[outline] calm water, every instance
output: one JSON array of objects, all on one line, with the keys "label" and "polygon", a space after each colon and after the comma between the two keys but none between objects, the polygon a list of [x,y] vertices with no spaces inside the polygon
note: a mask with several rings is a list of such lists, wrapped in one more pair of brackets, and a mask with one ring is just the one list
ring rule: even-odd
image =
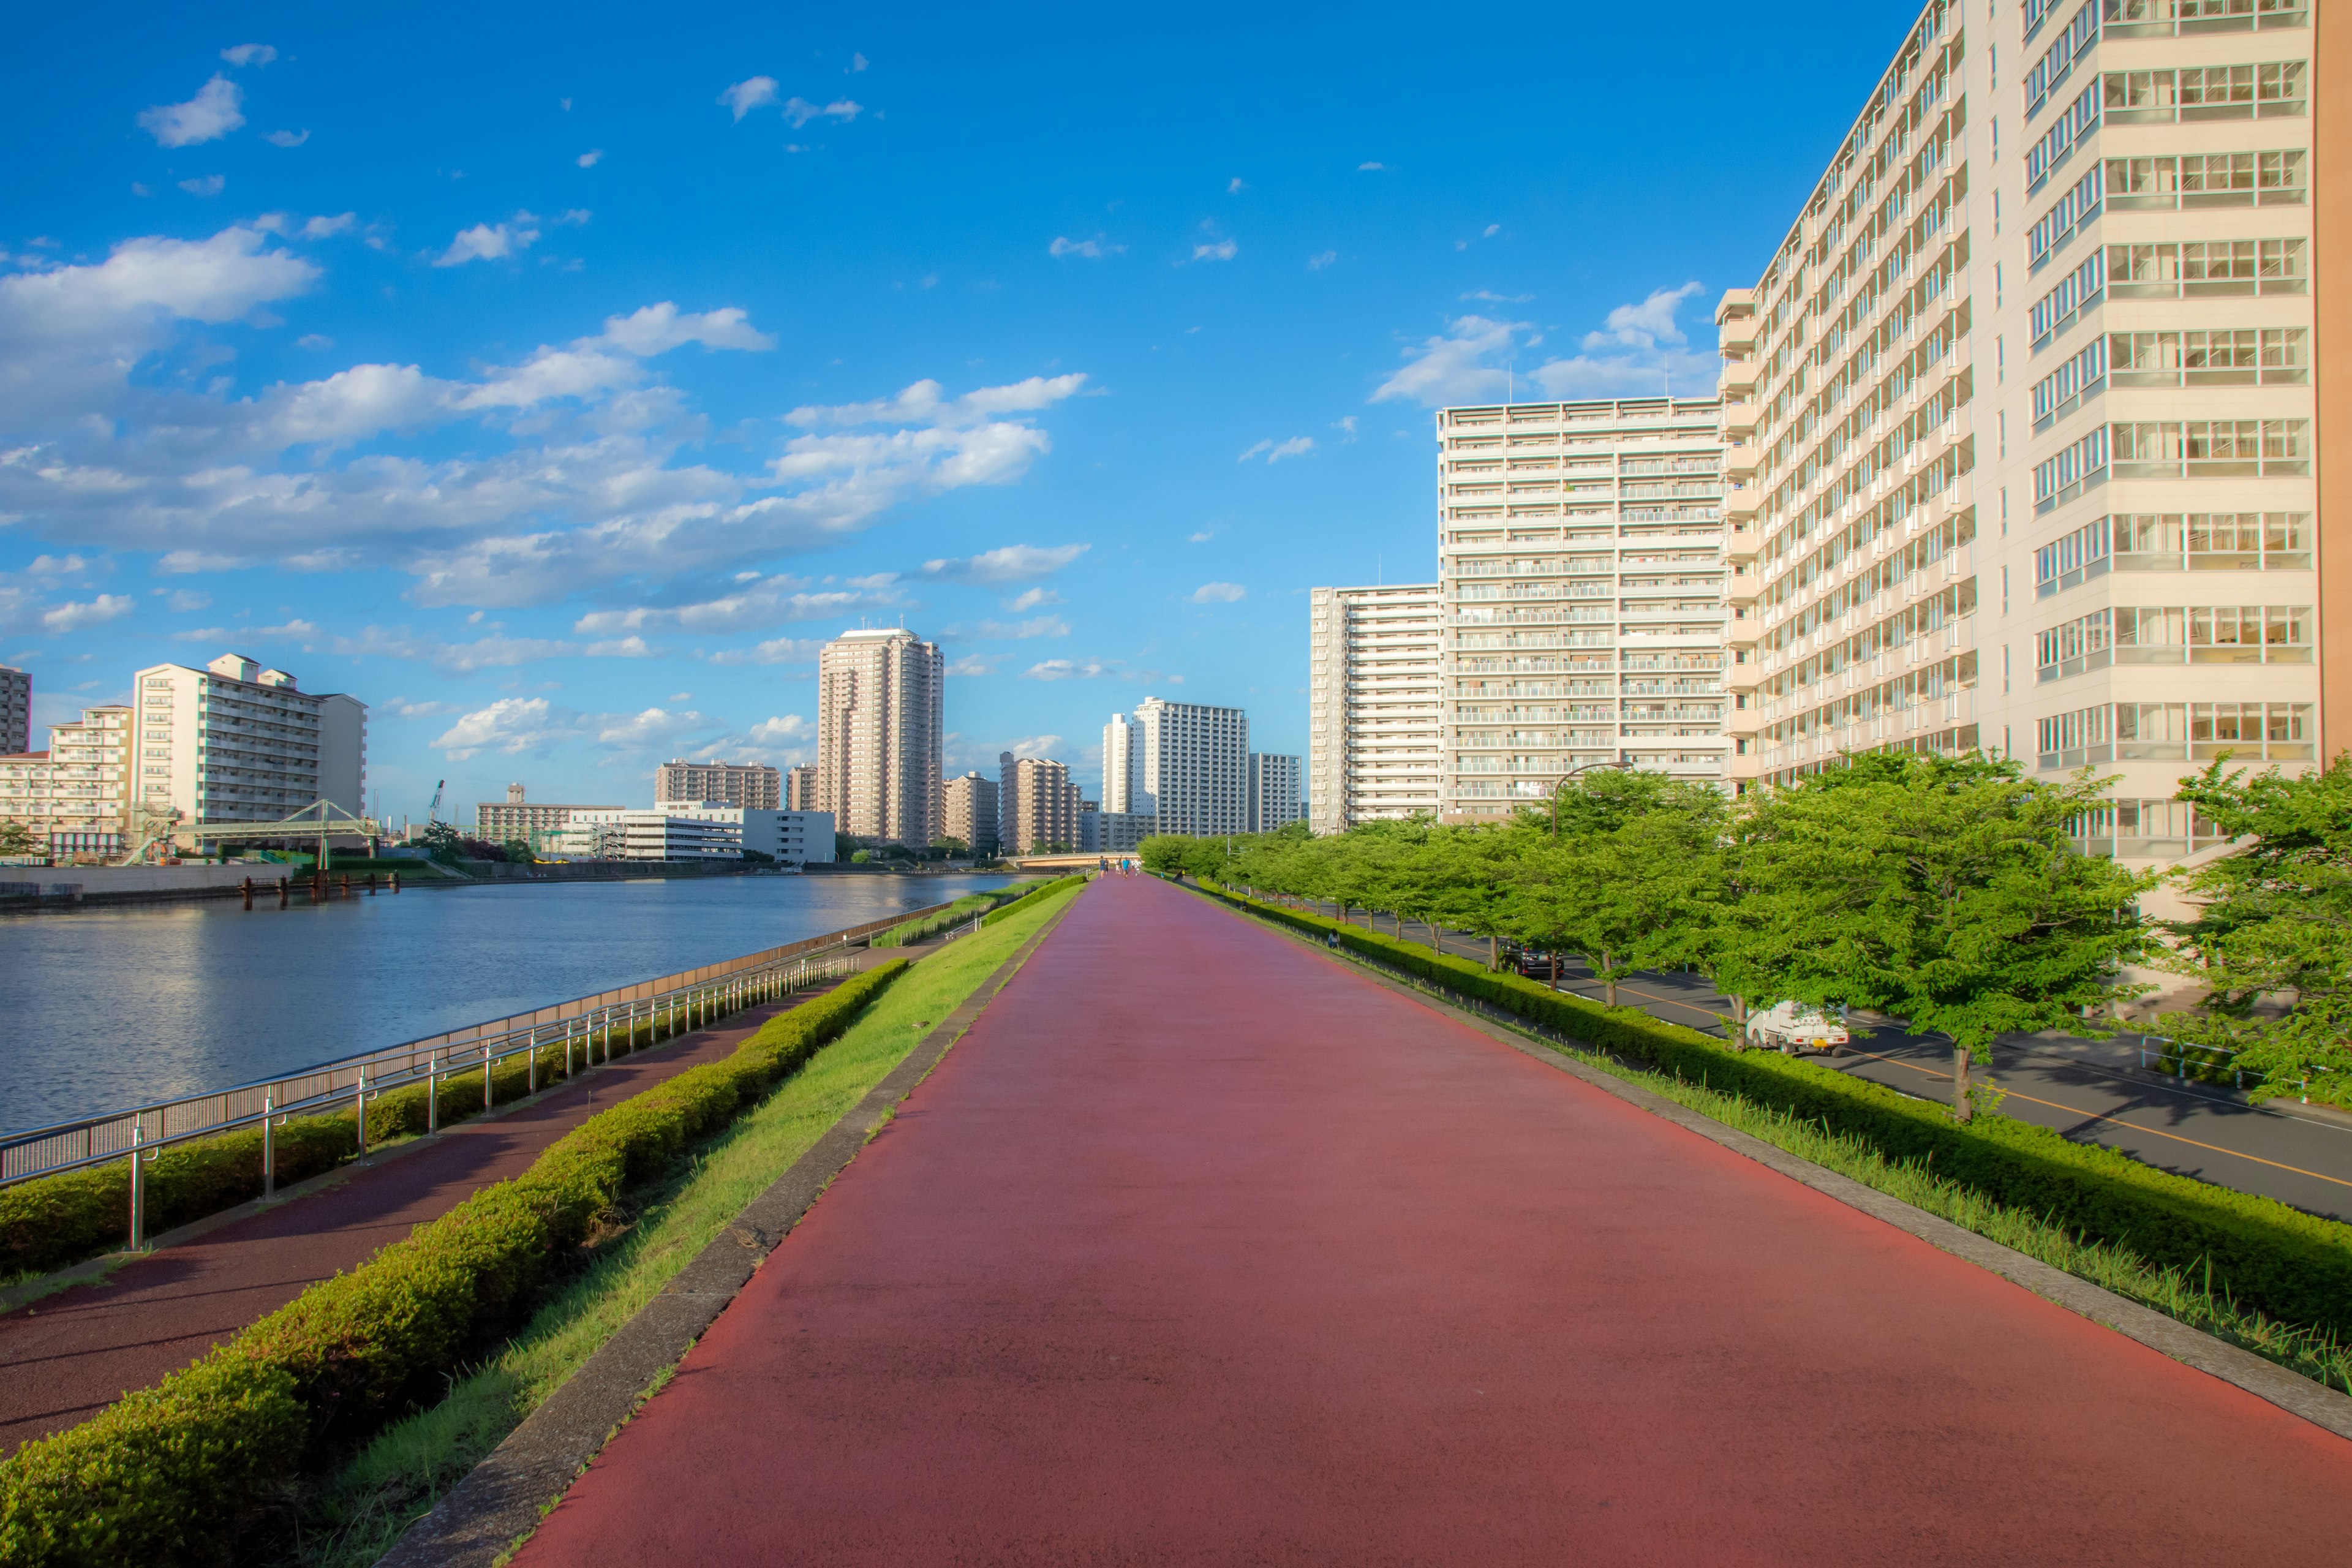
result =
[{"label": "calm water", "polygon": [[0,1131],[16,1131],[159,1098],[209,1089],[734,957],[1003,885],[1009,878],[821,875],[430,889],[280,909],[267,900],[247,912],[232,900],[0,918]]}]

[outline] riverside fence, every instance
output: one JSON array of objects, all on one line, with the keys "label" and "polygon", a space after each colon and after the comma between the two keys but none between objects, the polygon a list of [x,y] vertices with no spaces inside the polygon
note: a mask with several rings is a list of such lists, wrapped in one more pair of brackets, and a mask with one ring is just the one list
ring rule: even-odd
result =
[{"label": "riverside fence", "polygon": [[366,1145],[366,1101],[383,1091],[481,1072],[487,1087],[499,1061],[528,1054],[535,1091],[538,1052],[562,1045],[568,1068],[576,1048],[591,1065],[616,1035],[625,1040],[646,1024],[687,1026],[735,1010],[755,997],[782,994],[841,975],[851,966],[843,950],[898,924],[944,911],[943,902],[824,935],[401,1044],[331,1060],[232,1088],[152,1102],[0,1137],[0,1186],[131,1157],[135,1217],[140,1161],[168,1145],[259,1123],[265,1128],[264,1178],[270,1173],[268,1129],[285,1117],[354,1107],[362,1149]]}]

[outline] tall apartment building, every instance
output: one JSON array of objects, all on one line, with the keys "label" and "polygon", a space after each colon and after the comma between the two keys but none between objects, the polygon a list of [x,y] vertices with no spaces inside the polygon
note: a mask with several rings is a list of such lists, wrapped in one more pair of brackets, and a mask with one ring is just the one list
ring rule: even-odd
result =
[{"label": "tall apartment building", "polygon": [[1073,849],[1078,847],[1081,793],[1064,763],[1044,759],[1018,758],[1009,752],[1001,753],[998,791],[1000,853],[1011,854],[1034,853],[1055,845]]},{"label": "tall apartment building", "polygon": [[1246,806],[1248,831],[1255,833],[1272,832],[1301,819],[1305,812],[1301,791],[1301,759],[1296,755],[1252,752],[1247,757]]},{"label": "tall apartment building", "polygon": [[1307,817],[1317,834],[1339,833],[1360,822],[1436,815],[1440,805],[1443,609],[1437,583],[1413,584],[1315,588],[1310,598],[1310,699]]},{"label": "tall apartment building", "polygon": [[976,771],[946,781],[943,790],[943,836],[961,841],[978,855],[993,855],[1000,844],[1000,785]]},{"label": "tall apartment building", "polygon": [[574,814],[588,812],[620,812],[628,808],[611,805],[564,805],[527,802],[525,785],[516,782],[508,786],[504,803],[478,802],[476,810],[476,837],[494,844],[520,838],[537,846],[548,836],[563,830]]},{"label": "tall apartment building", "polygon": [[1622,766],[1715,782],[1727,777],[1723,448],[1718,400],[1657,397],[1447,408],[1439,412],[1443,731],[1440,814],[1448,821],[1494,820],[1549,798],[1562,779],[1591,766]]},{"label": "tall apartment building", "polygon": [[13,667],[0,666],[0,754],[23,754],[30,752],[31,726],[31,678],[28,672]]},{"label": "tall apartment building", "polygon": [[81,856],[116,857],[125,852],[132,709],[110,705],[85,710],[79,721],[52,726],[47,752],[0,754],[0,820],[26,827],[37,851],[61,860]]},{"label": "tall apartment building", "polygon": [[809,811],[817,809],[814,805],[816,769],[814,763],[802,763],[785,770],[783,782],[784,809],[793,811]]},{"label": "tall apartment building", "polygon": [[657,805],[668,802],[709,802],[761,810],[782,810],[782,771],[772,765],[754,763],[729,763],[715,760],[702,763],[673,759],[657,768],[655,799]]},{"label": "tall apartment building", "polygon": [[840,832],[864,838],[927,848],[941,833],[944,661],[939,647],[898,627],[847,631],[821,649],[819,661],[818,744],[814,808],[832,813]]},{"label": "tall apartment building", "polygon": [[[1130,716],[1115,716],[1105,731],[1106,813],[1150,815],[1157,832],[1197,836],[1248,832],[1248,720],[1243,709],[1176,702],[1148,696]],[[1112,790],[1115,748],[1122,791]]]},{"label": "tall apartment building", "polygon": [[232,653],[215,659],[202,669],[172,664],[146,668],[136,675],[137,778],[135,802],[155,811],[177,809],[182,822],[278,820],[323,799],[354,815],[363,814],[366,764],[366,705],[348,695],[303,693],[292,675]]},{"label": "tall apartment building", "polygon": [[[2172,795],[2181,776],[2220,754],[2294,771],[2322,757],[2321,675],[2352,693],[2352,635],[2321,648],[2314,331],[2338,330],[2344,306],[2315,300],[2312,104],[2322,100],[2308,0],[2028,0],[1978,11],[1940,0],[1926,8],[1760,279],[1720,302],[1738,777],[1784,780],[1848,751],[1988,749],[2049,780],[2087,764],[2122,778],[2086,830],[2085,848],[2134,860],[2169,860],[2214,840]],[[2340,196],[2320,227],[2342,232]]]}]

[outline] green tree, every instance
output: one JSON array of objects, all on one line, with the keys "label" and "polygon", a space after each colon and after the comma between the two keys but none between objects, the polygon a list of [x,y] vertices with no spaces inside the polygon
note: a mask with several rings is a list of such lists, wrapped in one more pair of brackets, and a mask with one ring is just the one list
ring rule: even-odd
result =
[{"label": "green tree", "polygon": [[528,839],[517,837],[504,840],[501,847],[509,862],[526,865],[535,863],[537,857]]},{"label": "green tree", "polygon": [[932,842],[930,848],[941,858],[953,858],[970,854],[970,846],[964,841],[951,836],[942,836]]},{"label": "green tree", "polygon": [[1727,902],[1725,845],[1728,809],[1722,795],[1711,786],[1643,773],[1611,772],[1583,776],[1562,792],[1559,842],[1532,817],[1521,823],[1517,911],[1523,941],[1580,952],[1603,986],[1606,1005],[1615,1006],[1622,980],[1634,970],[1676,966],[1709,957]]},{"label": "green tree", "polygon": [[2061,785],[2023,780],[2014,762],[1881,753],[1751,798],[1731,855],[1738,913],[1713,956],[1720,984],[1742,998],[1875,1007],[1901,1017],[1911,1034],[1943,1033],[1953,1038],[1955,1113],[1963,1121],[1972,1114],[1971,1071],[2000,1033],[2061,1028],[2098,1037],[2113,1032],[2113,1020],[2084,1012],[2148,988],[2116,984],[2116,970],[2145,956],[2150,938],[2136,902],[2158,879],[2075,850],[2073,826],[2112,782],[2080,773]]},{"label": "green tree", "polygon": [[0,854],[14,856],[28,855],[34,853],[36,842],[33,834],[21,821],[10,820],[0,823]]},{"label": "green tree", "polygon": [[2251,778],[2243,770],[2225,774],[2226,759],[2180,784],[2178,798],[2190,804],[2224,834],[2252,842],[2183,876],[2179,888],[2199,908],[2197,919],[2171,926],[2179,942],[2171,965],[2203,981],[2210,992],[2198,1012],[2166,1015],[2165,1023],[2180,1037],[2198,1045],[2239,1051],[2238,1065],[2263,1072],[2273,1094],[2324,1074],[2352,1075],[2352,752],[2346,752],[2323,772],[2286,778],[2274,768]]}]

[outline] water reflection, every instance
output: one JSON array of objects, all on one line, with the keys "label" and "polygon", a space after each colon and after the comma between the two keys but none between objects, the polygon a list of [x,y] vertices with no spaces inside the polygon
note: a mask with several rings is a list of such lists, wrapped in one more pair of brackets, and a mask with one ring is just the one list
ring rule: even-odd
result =
[{"label": "water reflection", "polygon": [[0,918],[0,1130],[16,1131],[154,1099],[213,1089],[838,930],[1004,883],[1005,877],[923,878],[835,874],[412,890],[279,910],[268,900],[247,912],[232,900]]}]

